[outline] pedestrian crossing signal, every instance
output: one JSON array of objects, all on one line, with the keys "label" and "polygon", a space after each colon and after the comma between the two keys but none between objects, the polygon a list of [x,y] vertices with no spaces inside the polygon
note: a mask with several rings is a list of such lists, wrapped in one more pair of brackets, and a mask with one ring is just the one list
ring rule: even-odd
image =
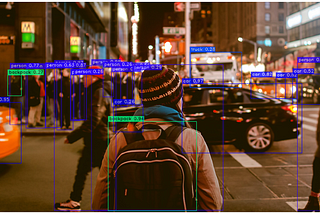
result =
[{"label": "pedestrian crossing signal", "polygon": [[35,33],[35,23],[33,22],[21,22],[21,32],[24,33]]}]

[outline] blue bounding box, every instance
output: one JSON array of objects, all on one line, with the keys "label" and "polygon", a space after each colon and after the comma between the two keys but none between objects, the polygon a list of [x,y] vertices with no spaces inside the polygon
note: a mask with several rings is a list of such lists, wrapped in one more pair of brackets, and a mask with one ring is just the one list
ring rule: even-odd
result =
[{"label": "blue bounding box", "polygon": [[297,74],[290,72],[277,72],[276,74],[276,78],[298,78],[298,74]]},{"label": "blue bounding box", "polygon": [[320,57],[298,57],[297,60],[298,58],[298,63],[320,63]]},{"label": "blue bounding box", "polygon": [[215,52],[215,47],[190,47],[190,53],[196,53],[211,52]]},{"label": "blue bounding box", "polygon": [[103,74],[103,70],[101,69],[71,69],[71,75],[99,75]]},{"label": "blue bounding box", "polygon": [[46,67],[47,69],[50,68],[48,69],[58,68],[62,69],[67,68],[84,68],[86,67],[86,63],[82,62],[69,62],[67,63],[46,63]]},{"label": "blue bounding box", "polygon": [[273,73],[271,72],[251,72],[251,76],[252,78],[255,77],[273,77]]},{"label": "blue bounding box", "polygon": [[202,78],[183,78],[182,80],[182,84],[202,84],[204,83],[204,79]]},{"label": "blue bounding box", "polygon": [[135,104],[135,100],[133,99],[113,99],[114,106],[115,105],[133,105]]},{"label": "blue bounding box", "polygon": [[133,63],[131,62],[105,62],[104,64],[103,62],[103,67],[112,67],[110,68],[115,67],[132,67],[133,65]]},{"label": "blue bounding box", "polygon": [[10,69],[16,68],[19,69],[19,68],[22,69],[43,69],[45,68],[45,64],[43,63],[10,63]]},{"label": "blue bounding box", "polygon": [[65,63],[84,63],[84,61],[82,60],[55,60],[54,63],[60,63],[58,64]]},{"label": "blue bounding box", "polygon": [[303,68],[297,69],[299,68],[293,68],[293,73],[298,74],[314,74],[314,68]]},{"label": "blue bounding box", "polygon": [[134,65],[133,71],[136,72],[140,72],[144,70],[149,70],[150,66],[150,63],[148,62],[144,62],[146,63],[134,63],[133,67]]},{"label": "blue bounding box", "polygon": [[110,63],[121,62],[121,60],[119,59],[93,59],[91,61],[93,66],[94,65],[101,65],[102,67],[103,63]]},{"label": "blue bounding box", "polygon": [[111,70],[111,72],[132,72],[133,70],[133,68],[131,67],[113,67]]},{"label": "blue bounding box", "polygon": [[0,97],[0,103],[10,103],[10,97]]}]

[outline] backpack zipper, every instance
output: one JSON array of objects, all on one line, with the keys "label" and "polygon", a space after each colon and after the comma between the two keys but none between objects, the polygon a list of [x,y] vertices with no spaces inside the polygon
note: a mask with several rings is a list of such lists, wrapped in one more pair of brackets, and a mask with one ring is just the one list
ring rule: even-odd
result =
[{"label": "backpack zipper", "polygon": [[185,199],[185,193],[184,188],[185,176],[183,168],[179,162],[175,160],[169,159],[165,159],[163,160],[144,161],[138,161],[132,160],[124,162],[118,166],[116,170],[114,172],[114,176],[116,176],[116,173],[120,167],[126,164],[131,163],[150,163],[161,162],[165,162],[167,161],[176,163],[180,168],[183,175],[182,184],[183,200],[184,210],[187,210]]}]

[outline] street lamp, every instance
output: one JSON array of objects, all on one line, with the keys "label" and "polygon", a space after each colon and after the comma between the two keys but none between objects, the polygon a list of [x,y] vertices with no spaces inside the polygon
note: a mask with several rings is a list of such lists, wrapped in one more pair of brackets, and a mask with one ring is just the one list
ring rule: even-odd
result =
[{"label": "street lamp", "polygon": [[254,57],[255,67],[257,64],[257,43],[250,40],[244,39],[242,37],[238,37],[238,41],[241,42],[245,41],[246,42],[250,43],[254,45]]}]

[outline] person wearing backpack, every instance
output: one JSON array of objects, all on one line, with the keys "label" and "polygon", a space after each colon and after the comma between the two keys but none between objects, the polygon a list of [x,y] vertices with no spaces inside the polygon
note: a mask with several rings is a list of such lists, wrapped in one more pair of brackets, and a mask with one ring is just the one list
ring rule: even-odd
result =
[{"label": "person wearing backpack", "polygon": [[94,192],[92,206],[93,210],[129,210],[136,211],[141,210],[146,211],[150,210],[157,211],[189,211],[220,211],[222,206],[222,199],[219,184],[209,150],[203,137],[186,122],[182,112],[182,100],[183,90],[182,83],[178,75],[171,69],[164,68],[160,70],[143,70],[139,84],[139,93],[144,107],[135,112],[134,116],[144,116],[144,122],[129,123],[127,127],[116,133],[111,140],[103,159]]},{"label": "person wearing backpack", "polygon": [[[99,75],[85,75],[84,80],[84,86],[87,91],[87,119],[83,122],[81,126],[72,131],[67,137],[64,142],[66,144],[71,144],[82,138],[84,139],[84,147],[78,165],[72,192],[70,194],[70,199],[65,202],[57,203],[55,205],[55,209],[62,211],[81,211],[80,204],[87,174],[91,171],[93,167],[101,167],[101,163],[107,146],[107,138],[113,135],[107,129],[108,116],[112,115],[111,104],[111,99],[107,96],[111,95],[111,81],[103,81],[103,74]],[[101,69],[99,66],[92,66],[88,69]]]}]

